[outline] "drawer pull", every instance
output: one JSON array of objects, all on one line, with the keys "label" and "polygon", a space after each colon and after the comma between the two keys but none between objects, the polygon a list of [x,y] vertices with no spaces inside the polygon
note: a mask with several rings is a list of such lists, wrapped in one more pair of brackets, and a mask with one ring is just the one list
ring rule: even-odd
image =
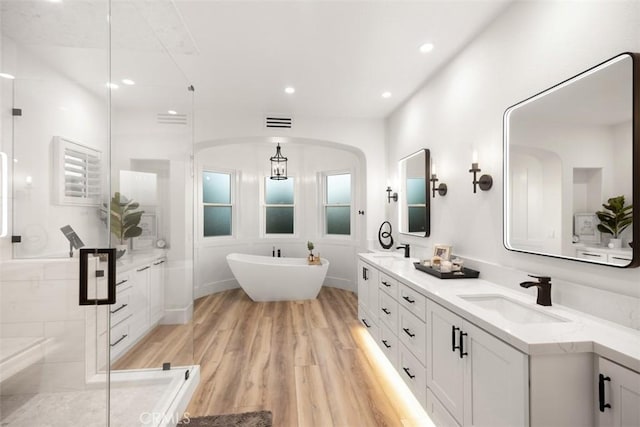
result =
[{"label": "drawer pull", "polygon": [[109,345],[112,347],[114,347],[122,341],[128,336],[128,334],[124,334],[115,342]]},{"label": "drawer pull", "polygon": [[403,330],[408,336],[412,338],[416,336],[415,334],[411,333],[410,329],[406,328],[403,328]]},{"label": "drawer pull", "polygon": [[390,315],[391,313],[388,309],[383,307],[381,310],[385,313],[385,314]]},{"label": "drawer pull", "polygon": [[627,261],[631,261],[632,260],[627,258],[617,257],[613,256],[612,259],[617,260]]},{"label": "drawer pull", "polygon": [[128,304],[122,304],[121,306],[116,309],[112,311],[109,312],[112,314],[114,314],[128,306]]},{"label": "drawer pull", "polygon": [[136,270],[137,272],[141,272],[150,268],[150,266],[146,266],[142,268]]},{"label": "drawer pull", "polygon": [[415,300],[413,300],[407,296],[403,296],[402,298],[406,300],[408,302],[412,304],[415,303]]},{"label": "drawer pull", "polygon": [[600,412],[605,412],[605,408],[611,408],[611,404],[605,403],[605,392],[604,381],[611,381],[610,377],[599,374],[599,381],[598,385],[599,395],[599,408]]},{"label": "drawer pull", "polygon": [[165,261],[166,260],[163,260],[153,263],[153,265],[159,265],[164,263]]},{"label": "drawer pull", "polygon": [[468,334],[461,331],[460,330],[459,339],[459,356],[461,359],[465,356],[469,354],[468,353],[464,351],[464,339],[463,337],[468,335]]},{"label": "drawer pull", "polygon": [[363,318],[361,319],[364,325],[368,328],[369,328],[372,326],[368,324],[365,318]]},{"label": "drawer pull", "polygon": [[383,343],[386,348],[390,348],[392,347],[388,344],[387,340],[382,340],[381,342]]},{"label": "drawer pull", "polygon": [[367,281],[369,280],[368,273],[368,269],[365,267],[363,267],[362,270],[362,276],[365,281]]},{"label": "drawer pull", "polygon": [[119,286],[127,282],[128,280],[129,279],[125,279],[121,281],[116,283],[116,286]]},{"label": "drawer pull", "polygon": [[455,352],[459,347],[460,346],[456,346],[456,331],[460,330],[461,329],[452,325],[451,340],[452,351]]},{"label": "drawer pull", "polygon": [[390,283],[389,285],[387,281],[381,281],[382,284],[387,287],[391,287],[391,286]]},{"label": "drawer pull", "polygon": [[601,256],[603,255],[590,253],[584,252],[581,254],[585,256],[598,257],[598,258],[603,257]]},{"label": "drawer pull", "polygon": [[404,367],[403,368],[403,369],[406,374],[410,379],[414,379],[415,377],[415,375],[412,375],[408,368]]}]

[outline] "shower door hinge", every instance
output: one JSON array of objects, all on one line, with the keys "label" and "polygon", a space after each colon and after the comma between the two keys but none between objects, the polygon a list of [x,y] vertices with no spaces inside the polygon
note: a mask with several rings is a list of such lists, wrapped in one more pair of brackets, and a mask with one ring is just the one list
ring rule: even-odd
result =
[{"label": "shower door hinge", "polygon": [[21,236],[19,235],[12,235],[11,238],[11,242],[14,243],[21,243]]},{"label": "shower door hinge", "polygon": [[17,108],[13,108],[12,111],[12,116],[22,116],[22,109]]}]

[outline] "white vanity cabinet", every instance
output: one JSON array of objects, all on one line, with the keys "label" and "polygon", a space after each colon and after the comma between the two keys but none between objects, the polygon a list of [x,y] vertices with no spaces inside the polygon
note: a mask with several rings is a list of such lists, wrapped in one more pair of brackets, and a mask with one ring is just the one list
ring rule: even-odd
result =
[{"label": "white vanity cabinet", "polygon": [[598,427],[607,427],[640,426],[640,373],[635,372],[601,357],[598,357],[597,391],[598,397],[596,404]]},{"label": "white vanity cabinet", "polygon": [[[142,261],[138,263],[133,262],[118,268],[116,279],[116,303],[111,305],[98,307],[99,313],[97,327],[87,329],[94,330],[88,338],[89,342],[96,340],[98,349],[95,358],[96,366],[88,362],[87,372],[101,371],[106,369],[106,346],[110,348],[110,361],[115,361],[142,338],[153,327],[161,320],[164,314],[165,273],[166,257],[149,257],[146,262]],[[111,334],[106,335],[108,326]]]},{"label": "white vanity cabinet", "polygon": [[[436,303],[428,300],[427,307],[427,374],[427,385],[433,395],[429,397],[430,401],[427,407],[432,409],[433,418],[447,419],[441,408],[445,408],[459,426],[525,426],[529,424],[528,399],[528,359],[526,355],[510,346]],[[432,402],[433,397],[439,402]]]}]

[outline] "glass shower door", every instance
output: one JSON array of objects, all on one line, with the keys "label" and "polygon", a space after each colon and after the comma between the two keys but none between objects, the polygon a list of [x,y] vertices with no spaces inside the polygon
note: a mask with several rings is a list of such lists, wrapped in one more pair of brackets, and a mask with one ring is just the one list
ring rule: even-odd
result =
[{"label": "glass shower door", "polygon": [[106,338],[99,329],[109,321],[108,311],[109,282],[115,276],[109,272],[109,253],[86,253],[84,271],[80,269],[80,248],[109,248],[108,220],[103,206],[110,191],[109,98],[109,1],[76,2],[22,1],[1,0],[0,5],[0,105],[2,113],[0,132],[2,210],[0,221],[7,232],[0,235],[0,424],[11,426],[67,425],[106,426],[109,421],[109,371],[96,369],[99,352],[97,342]]}]

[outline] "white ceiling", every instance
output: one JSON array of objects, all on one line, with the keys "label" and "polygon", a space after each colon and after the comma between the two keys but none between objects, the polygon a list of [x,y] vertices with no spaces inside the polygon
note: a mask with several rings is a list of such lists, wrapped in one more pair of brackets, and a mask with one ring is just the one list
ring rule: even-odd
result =
[{"label": "white ceiling", "polygon": [[[452,57],[506,7],[510,0],[320,1],[112,0],[112,81],[130,77],[138,83],[132,87],[122,86],[112,93],[115,106],[164,110],[188,105],[187,84],[195,85],[195,106],[230,113],[281,113],[294,115],[381,118],[386,116]],[[66,75],[98,93],[105,93],[104,82],[108,80],[105,43],[107,33],[105,0],[63,0],[59,3],[42,0],[2,0],[2,34],[27,46]],[[423,42],[432,42],[436,47],[431,53],[421,54],[417,49]],[[284,93],[285,86],[294,86],[297,92],[291,96]],[[392,91],[392,98],[382,99],[383,91]]]}]

